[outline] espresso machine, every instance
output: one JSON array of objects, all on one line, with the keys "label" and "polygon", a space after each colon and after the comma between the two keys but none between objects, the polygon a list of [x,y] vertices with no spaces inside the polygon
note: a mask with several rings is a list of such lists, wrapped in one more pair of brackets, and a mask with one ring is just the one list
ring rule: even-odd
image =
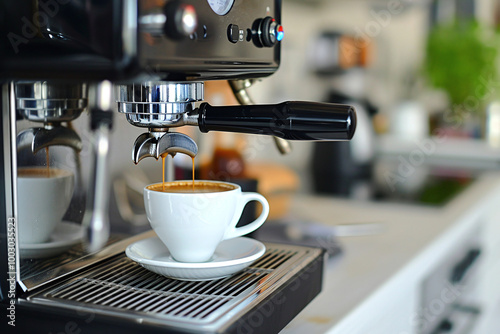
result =
[{"label": "espresso machine", "polygon": [[[253,105],[246,90],[255,80],[273,74],[279,67],[281,41],[284,37],[280,0],[35,0],[31,1],[1,1],[0,6],[0,83],[1,87],[0,148],[0,296],[2,307],[7,313],[1,320],[10,332],[25,331],[103,333],[112,329],[122,332],[215,332],[278,332],[321,291],[324,251],[320,249],[269,243],[265,255],[241,273],[219,280],[198,282],[173,280],[148,271],[126,257],[123,250],[131,243],[152,236],[152,231],[123,237],[110,234],[109,199],[109,166],[110,138],[113,134],[113,119],[124,116],[132,127],[144,129],[131,147],[119,150],[139,165],[143,159],[159,158],[165,155],[185,154],[194,157],[198,150],[197,143],[187,135],[175,131],[177,127],[194,126],[202,132],[224,131],[273,136],[280,151],[288,150],[287,140],[350,140],[356,128],[356,114],[351,106],[297,101],[270,105]],[[44,152],[49,165],[49,152],[70,161],[77,189],[64,219],[71,222],[60,239],[23,245],[18,220],[20,210],[30,210],[18,193],[18,169],[33,164],[44,165]],[[204,82],[210,80],[228,80],[241,106],[212,106],[204,102]],[[86,126],[90,134],[84,137],[74,124],[79,122]],[[90,166],[90,174],[82,178],[82,163]],[[81,152],[86,150],[90,159],[81,159]]]}]

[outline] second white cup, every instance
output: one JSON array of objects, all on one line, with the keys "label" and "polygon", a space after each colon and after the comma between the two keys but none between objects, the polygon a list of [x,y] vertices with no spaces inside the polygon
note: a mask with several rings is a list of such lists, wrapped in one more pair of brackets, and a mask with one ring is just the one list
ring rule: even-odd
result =
[{"label": "second white cup", "polygon": [[48,175],[47,170],[44,166],[43,168],[18,168],[18,227],[17,231],[21,245],[47,242],[58,223],[60,223],[69,206],[72,196],[74,188],[74,176],[70,171],[51,168]]}]

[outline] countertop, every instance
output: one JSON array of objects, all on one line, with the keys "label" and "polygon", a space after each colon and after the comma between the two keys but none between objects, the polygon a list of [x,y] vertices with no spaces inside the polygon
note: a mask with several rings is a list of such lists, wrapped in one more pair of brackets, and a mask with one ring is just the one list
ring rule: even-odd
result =
[{"label": "countertop", "polygon": [[[384,317],[391,318],[393,333],[407,333],[411,321],[407,315],[414,311],[403,308],[416,307],[418,297],[415,292],[410,291],[411,287],[417,285],[435,263],[445,260],[446,250],[456,247],[457,242],[493,207],[500,203],[500,173],[490,173],[483,176],[444,206],[434,207],[407,205],[379,202],[360,202],[328,197],[297,196],[294,200],[291,214],[295,218],[330,226],[373,223],[380,227],[379,231],[371,235],[344,237],[337,237],[343,249],[343,255],[326,262],[323,290],[281,333],[366,333],[367,324],[384,321]],[[495,239],[488,241],[493,245],[492,253],[500,257],[500,247]],[[401,316],[396,322],[392,320],[398,317],[398,311]],[[489,235],[490,231],[485,230],[483,234]]]}]

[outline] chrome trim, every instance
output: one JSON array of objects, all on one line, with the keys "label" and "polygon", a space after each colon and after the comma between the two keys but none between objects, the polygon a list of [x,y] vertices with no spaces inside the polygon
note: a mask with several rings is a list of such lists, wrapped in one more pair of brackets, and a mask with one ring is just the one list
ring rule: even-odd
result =
[{"label": "chrome trim", "polygon": [[87,194],[87,200],[84,218],[82,223],[85,233],[85,241],[90,252],[96,252],[105,246],[110,234],[110,224],[108,214],[109,206],[110,188],[108,164],[110,147],[110,143],[109,136],[111,131],[108,124],[103,123],[93,132],[92,156],[93,160],[90,183]]},{"label": "chrome trim", "polygon": [[114,107],[114,86],[109,80],[105,80],[98,83],[92,84],[89,89],[89,104],[92,108],[97,109],[103,111],[113,111]]},{"label": "chrome trim", "polygon": [[118,112],[125,114],[129,123],[135,126],[142,127],[154,128],[175,127],[184,125],[184,114],[191,112],[194,108],[194,103],[204,100],[204,86],[203,82],[179,82],[157,81],[150,81],[146,82],[117,86],[117,97]]},{"label": "chrome trim", "polygon": [[137,49],[137,45],[138,9],[138,2],[134,0],[123,0],[123,21],[122,36],[123,46],[125,53],[131,57],[135,57],[138,51]]},{"label": "chrome trim", "polygon": [[[4,175],[1,175],[4,181],[5,186],[3,190],[5,197],[5,217],[2,217],[4,220],[6,234],[1,237],[1,242],[5,242],[5,248],[7,251],[8,239],[9,235],[8,230],[8,225],[13,219],[15,227],[15,247],[16,251],[15,258],[15,277],[20,286],[24,287],[20,281],[20,264],[19,245],[17,235],[17,181],[17,173],[16,138],[16,129],[15,114],[16,116],[15,104],[14,83],[6,83],[0,85],[2,97],[1,113],[2,121],[1,123],[3,136],[1,145],[3,146],[4,158]],[[8,253],[2,254],[5,258],[6,267],[0,268],[6,271],[2,274],[7,274],[12,272],[7,261]],[[8,297],[4,296],[5,300]]]},{"label": "chrome trim", "polygon": [[47,126],[43,128],[39,127],[29,128],[22,131],[17,135],[17,150],[21,150],[29,148],[35,154],[41,149],[56,145],[61,146],[66,146],[71,148],[78,153],[82,150],[83,146],[80,136],[73,129],[62,126]]},{"label": "chrome trim", "polygon": [[[5,191],[8,192],[8,185],[10,184],[11,193],[10,196],[6,193],[6,199],[7,201],[6,206],[7,212],[11,207],[11,217],[15,219],[16,249],[16,279],[23,290],[25,289],[24,285],[20,282],[20,261],[19,242],[17,226],[18,209],[17,204],[17,162],[16,139],[17,128],[16,119],[16,100],[14,83],[13,82],[8,85],[8,95],[9,93],[8,103],[7,124],[10,125],[7,132],[10,138],[5,144],[9,144],[10,148],[6,148],[5,153],[10,152],[10,165],[4,161],[6,172],[6,176],[10,174],[10,178],[5,178]],[[11,201],[9,204],[9,197]]]},{"label": "chrome trim", "polygon": [[[110,186],[108,165],[110,146],[110,137],[112,121],[111,113],[114,100],[113,91],[113,84],[109,81],[105,80],[91,86],[89,97],[91,109],[92,137],[91,155],[92,159],[90,182],[87,192],[87,199],[85,212],[82,224],[84,231],[84,241],[89,252],[96,252],[105,246],[110,234],[110,224],[108,215],[109,209]],[[105,115],[109,117],[104,118]]]},{"label": "chrome trim", "polygon": [[147,157],[153,157],[157,160],[161,157],[167,155],[174,155],[177,153],[184,153],[194,158],[198,152],[198,148],[196,142],[188,136],[182,133],[170,132],[148,132],[140,135],[134,142],[132,153],[132,159],[135,164],[137,164],[143,159]]},{"label": "chrome trim", "polygon": [[160,7],[156,13],[151,13],[143,15],[139,18],[139,24],[141,33],[142,32],[148,33],[155,37],[162,37],[164,34],[164,26],[167,21],[167,17],[164,13],[160,12]]},{"label": "chrome trim", "polygon": [[87,87],[87,83],[71,84],[65,84],[43,81],[36,81],[34,82],[20,82],[15,84],[16,108],[22,115],[26,119],[36,122],[69,122],[79,117],[82,111],[86,109],[88,104]]}]

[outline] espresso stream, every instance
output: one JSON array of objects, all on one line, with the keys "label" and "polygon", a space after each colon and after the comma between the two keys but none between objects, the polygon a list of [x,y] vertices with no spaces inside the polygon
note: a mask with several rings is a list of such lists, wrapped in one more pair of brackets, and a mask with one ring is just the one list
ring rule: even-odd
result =
[{"label": "espresso stream", "polygon": [[[192,182],[190,191],[186,191],[186,189],[182,189],[181,191],[172,191],[172,188],[166,189],[165,176],[165,160],[168,155],[169,154],[161,155],[162,159],[162,190],[160,191],[167,192],[213,192],[211,191],[201,191],[195,187],[195,159],[196,158],[192,157]],[[223,190],[217,190],[220,191],[225,191]],[[155,189],[153,189],[157,191],[159,190]]]},{"label": "espresso stream", "polygon": [[187,181],[165,182],[165,159],[167,155],[162,155],[162,182],[160,183],[148,186],[147,189],[155,191],[158,191],[170,193],[203,193],[220,192],[232,190],[237,189],[233,186],[222,182],[217,182],[195,181],[195,159],[196,158],[192,157],[192,181]]}]

